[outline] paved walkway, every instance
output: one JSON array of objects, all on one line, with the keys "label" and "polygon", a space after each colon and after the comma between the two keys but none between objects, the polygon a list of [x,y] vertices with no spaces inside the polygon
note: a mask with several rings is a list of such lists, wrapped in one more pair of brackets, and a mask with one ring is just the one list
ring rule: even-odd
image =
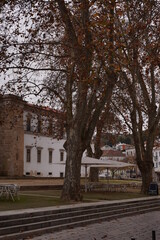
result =
[{"label": "paved walkway", "polygon": [[64,230],[60,232],[53,233],[44,235],[37,237],[32,238],[32,240],[129,240],[133,237],[137,240],[152,240],[152,230],[156,231],[156,240],[160,240],[160,211],[156,211],[158,212],[152,212],[134,216],[122,218],[120,219],[114,220],[107,222],[100,222],[96,224],[89,225],[85,227],[79,227],[72,229]]},{"label": "paved walkway", "polygon": [[[28,239],[37,240],[104,240],[131,240],[132,236],[137,240],[152,240],[152,231],[155,230],[156,232],[156,240],[160,240],[160,211],[154,211],[152,212],[138,215],[129,217],[121,218],[110,221],[105,222],[101,222],[83,227],[79,227],[65,230],[40,236],[34,237]],[[51,207],[39,208],[25,209],[6,211],[0,211],[0,216],[5,216],[3,215],[9,216],[13,214],[23,213],[27,213],[58,209],[63,209],[88,206],[95,205],[108,204],[108,205],[119,202],[129,202],[135,200],[145,200],[149,198],[145,198],[123,200],[107,201],[103,201],[95,203],[83,203],[68,205]],[[155,199],[160,198],[160,196],[155,197],[150,197],[150,199]]]}]

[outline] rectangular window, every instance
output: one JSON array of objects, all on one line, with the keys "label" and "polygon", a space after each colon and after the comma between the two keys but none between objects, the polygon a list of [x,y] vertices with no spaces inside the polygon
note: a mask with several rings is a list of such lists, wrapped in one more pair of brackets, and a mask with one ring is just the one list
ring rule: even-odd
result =
[{"label": "rectangular window", "polygon": [[49,130],[48,128],[49,132],[49,135],[52,135],[53,133],[53,124],[51,120],[49,123]]},{"label": "rectangular window", "polygon": [[38,120],[38,124],[37,129],[38,133],[41,133],[41,120]]},{"label": "rectangular window", "polygon": [[63,172],[60,172],[60,178],[63,178],[64,175]]},{"label": "rectangular window", "polygon": [[26,151],[26,162],[31,162],[31,149],[28,148]]},{"label": "rectangular window", "polygon": [[64,161],[64,151],[60,151],[60,161]]},{"label": "rectangular window", "polygon": [[30,175],[30,172],[26,172],[26,175]]},{"label": "rectangular window", "polygon": [[52,163],[52,150],[49,150],[49,163]]},{"label": "rectangular window", "polygon": [[41,172],[37,172],[37,175],[41,175]]},{"label": "rectangular window", "polygon": [[52,172],[49,172],[48,175],[51,176],[52,174]]},{"label": "rectangular window", "polygon": [[41,161],[41,149],[37,149],[37,162],[40,163]]},{"label": "rectangular window", "polygon": [[31,131],[31,120],[28,116],[27,121],[27,129],[25,130],[30,131]]}]

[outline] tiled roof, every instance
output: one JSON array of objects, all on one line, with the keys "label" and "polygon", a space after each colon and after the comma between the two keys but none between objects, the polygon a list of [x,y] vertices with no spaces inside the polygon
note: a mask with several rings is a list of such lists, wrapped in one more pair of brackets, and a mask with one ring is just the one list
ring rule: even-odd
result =
[{"label": "tiled roof", "polygon": [[103,150],[102,158],[103,156],[112,157],[125,157],[125,156],[121,151],[115,150]]}]

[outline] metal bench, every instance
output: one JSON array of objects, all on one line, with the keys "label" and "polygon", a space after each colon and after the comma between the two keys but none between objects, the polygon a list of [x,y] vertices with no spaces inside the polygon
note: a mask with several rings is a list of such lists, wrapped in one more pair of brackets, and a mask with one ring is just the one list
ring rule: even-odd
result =
[{"label": "metal bench", "polygon": [[19,193],[20,187],[18,185],[14,184],[0,184],[0,198],[4,198],[7,199],[11,198],[13,202],[14,200],[15,202],[15,198],[19,199]]}]

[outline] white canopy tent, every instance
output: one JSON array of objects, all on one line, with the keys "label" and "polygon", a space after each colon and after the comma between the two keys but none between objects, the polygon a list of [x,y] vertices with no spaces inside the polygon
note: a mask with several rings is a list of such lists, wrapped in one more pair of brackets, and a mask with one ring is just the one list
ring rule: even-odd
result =
[{"label": "white canopy tent", "polygon": [[131,164],[118,161],[110,160],[102,160],[94,158],[88,157],[84,157],[82,158],[82,162],[81,164],[86,166],[95,167],[114,168],[112,167],[119,168],[123,168],[136,166],[133,164]]},{"label": "white canopy tent", "polygon": [[85,191],[87,191],[87,187],[86,189],[87,183],[87,167],[91,167],[107,169],[116,168],[116,169],[123,168],[123,169],[125,168],[134,167],[135,165],[136,164],[131,164],[118,161],[110,160],[102,160],[94,158],[88,157],[83,157],[82,160],[81,165],[84,166],[85,166]]},{"label": "white canopy tent", "polygon": [[[122,168],[124,169],[127,168],[136,166],[133,164],[126,163],[118,161],[110,160],[102,160],[94,158],[88,157],[83,157],[82,159],[81,166],[84,166],[85,168],[85,192],[87,189],[86,190],[87,182],[87,168],[90,167],[100,168],[105,169],[109,169],[113,168],[117,169]],[[65,164],[65,162],[61,163],[55,163],[58,164]]]}]

